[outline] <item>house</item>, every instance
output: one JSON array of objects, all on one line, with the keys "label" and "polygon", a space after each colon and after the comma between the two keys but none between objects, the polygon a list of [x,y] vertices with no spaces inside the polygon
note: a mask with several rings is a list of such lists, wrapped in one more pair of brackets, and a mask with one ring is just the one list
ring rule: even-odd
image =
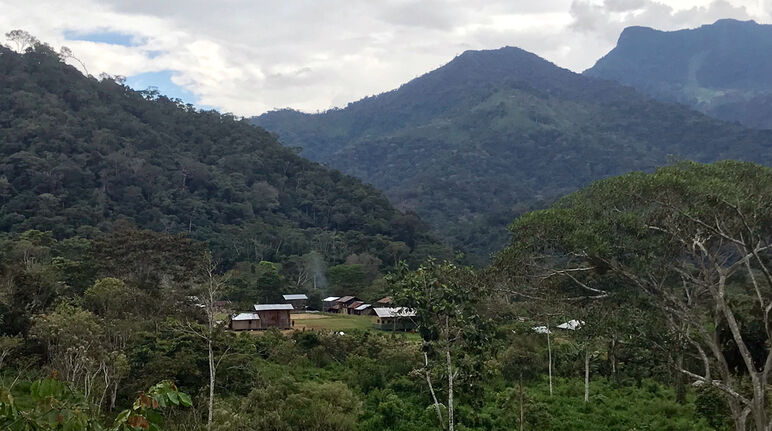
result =
[{"label": "house", "polygon": [[334,312],[333,308],[337,301],[341,297],[333,296],[329,296],[331,297],[327,297],[322,300],[322,311],[325,312]]},{"label": "house", "polygon": [[292,323],[290,313],[293,309],[292,304],[258,304],[254,306],[255,311],[259,316],[260,322],[260,329],[276,328],[283,329],[291,329]]},{"label": "house", "polygon": [[416,315],[415,311],[411,309],[403,307],[385,308],[387,307],[378,307],[373,309],[373,311],[377,317],[376,327],[382,330],[398,331],[396,330],[405,331],[414,329],[416,325],[414,319]]},{"label": "house", "polygon": [[260,323],[260,316],[256,313],[242,313],[232,316],[229,323],[229,328],[232,330],[256,330],[261,329]]},{"label": "house", "polygon": [[354,314],[355,309],[360,306],[364,304],[364,301],[355,301],[346,306],[347,311],[346,309],[347,314]]},{"label": "house", "polygon": [[392,298],[389,296],[376,301],[375,306],[380,307],[390,307],[392,302]]},{"label": "house", "polygon": [[292,305],[295,310],[305,310],[308,299],[307,295],[303,294],[284,294],[283,298],[285,302]]},{"label": "house", "polygon": [[349,314],[349,305],[355,302],[360,301],[357,297],[353,296],[343,296],[338,299],[333,306],[330,311],[334,313],[338,313]]},{"label": "house", "polygon": [[352,313],[356,315],[367,315],[372,314],[372,311],[371,304],[362,303],[356,307],[352,310]]}]

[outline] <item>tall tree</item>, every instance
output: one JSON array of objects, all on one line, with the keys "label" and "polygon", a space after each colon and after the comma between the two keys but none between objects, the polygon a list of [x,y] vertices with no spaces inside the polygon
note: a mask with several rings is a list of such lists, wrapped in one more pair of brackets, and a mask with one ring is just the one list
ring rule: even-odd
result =
[{"label": "tall tree", "polygon": [[[693,379],[720,389],[727,398],[737,430],[744,430],[749,421],[757,431],[768,430],[772,425],[767,390],[772,363],[772,323],[769,318],[772,307],[772,170],[752,164],[727,161],[709,165],[682,163],[647,174],[637,173],[599,182],[562,200],[551,209],[529,214],[513,223],[514,240],[508,250],[499,257],[498,264],[508,266],[529,253],[539,255],[540,265],[586,292],[596,292],[596,296],[644,294],[674,330],[685,339],[684,348],[701,360],[702,370],[681,365],[678,371]],[[742,308],[746,300],[756,303],[752,309]],[[762,343],[750,342],[755,338],[764,339]],[[760,329],[752,333],[755,321]]]}]

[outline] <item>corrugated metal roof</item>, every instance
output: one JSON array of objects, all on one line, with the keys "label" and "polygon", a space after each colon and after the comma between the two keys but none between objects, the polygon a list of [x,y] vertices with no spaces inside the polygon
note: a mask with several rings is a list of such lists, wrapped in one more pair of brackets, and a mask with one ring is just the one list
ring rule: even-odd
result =
[{"label": "corrugated metal roof", "polygon": [[242,320],[260,320],[259,314],[255,313],[241,313],[231,318],[231,320],[241,321]]},{"label": "corrugated metal roof", "polygon": [[362,301],[355,301],[348,305],[348,308],[355,308],[365,303]]},{"label": "corrugated metal roof", "polygon": [[370,307],[372,305],[370,304],[362,304],[355,308],[356,311],[361,311],[366,309]]},{"label": "corrugated metal roof", "polygon": [[575,319],[556,326],[558,327],[556,328],[567,330],[575,330],[580,328],[584,323],[585,322],[581,321]]},{"label": "corrugated metal roof", "polygon": [[392,302],[392,298],[390,297],[385,297],[377,301],[378,304],[388,304]]},{"label": "corrugated metal roof", "polygon": [[293,306],[290,304],[257,304],[253,306],[256,311],[261,311],[282,310],[294,310]]},{"label": "corrugated metal roof", "polygon": [[331,297],[324,298],[323,301],[324,302],[331,302],[336,301],[341,297],[333,296],[329,296]]},{"label": "corrugated metal roof", "polygon": [[355,299],[355,296],[345,296],[338,299],[338,302],[344,302],[344,303],[352,300]]},{"label": "corrugated metal roof", "polygon": [[288,295],[283,295],[283,299],[286,300],[306,300],[309,298],[304,294],[286,294]]},{"label": "corrugated metal roof", "polygon": [[414,317],[416,314],[414,310],[405,307],[385,308],[380,307],[373,309],[376,314],[379,318],[406,317]]}]

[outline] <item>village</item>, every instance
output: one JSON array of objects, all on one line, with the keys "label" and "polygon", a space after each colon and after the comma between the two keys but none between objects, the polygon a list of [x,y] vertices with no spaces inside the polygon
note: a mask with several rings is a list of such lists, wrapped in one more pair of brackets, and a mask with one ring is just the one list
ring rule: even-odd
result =
[{"label": "village", "polygon": [[309,297],[304,294],[287,294],[282,296],[284,303],[262,304],[255,304],[251,310],[231,314],[227,322],[228,328],[233,331],[259,331],[271,329],[286,330],[326,330],[339,331],[356,329],[412,332],[416,327],[414,310],[393,306],[391,297],[385,297],[371,304],[363,301],[354,295],[325,297],[322,301],[321,310],[312,309],[308,304]]}]

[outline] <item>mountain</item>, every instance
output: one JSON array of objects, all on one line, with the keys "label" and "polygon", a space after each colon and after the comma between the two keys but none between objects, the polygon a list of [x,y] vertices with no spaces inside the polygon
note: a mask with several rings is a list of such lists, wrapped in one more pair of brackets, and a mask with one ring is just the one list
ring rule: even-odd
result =
[{"label": "mountain", "polygon": [[506,244],[505,225],[522,212],[539,206],[597,179],[636,170],[651,170],[673,158],[686,158],[704,162],[727,158],[772,162],[772,132],[748,130],[738,125],[721,122],[676,104],[657,102],[615,82],[583,76],[561,68],[533,54],[517,48],[507,47],[496,50],[465,52],[447,64],[405,84],[395,90],[349,104],[346,108],[311,115],[289,110],[273,111],[252,119],[253,123],[275,132],[286,146],[301,147],[303,155],[361,178],[383,190],[399,209],[415,211],[448,241],[484,256]]},{"label": "mountain", "polygon": [[422,259],[425,255],[447,253],[447,249],[425,234],[427,227],[414,214],[399,213],[378,190],[354,178],[305,159],[278,143],[267,131],[215,111],[200,111],[151,91],[137,92],[113,79],[86,77],[65,63],[47,45],[39,45],[22,55],[0,46],[0,232],[17,233],[33,229],[53,232],[56,238],[93,237],[110,230],[119,222],[161,232],[184,233],[206,242],[228,266],[240,261],[281,261],[316,250],[331,264],[342,263],[350,255],[368,255],[369,261],[390,264],[398,258]]},{"label": "mountain", "polygon": [[741,21],[726,19],[697,28],[666,32],[644,27],[630,27],[623,31],[615,48],[584,73],[587,76],[609,79],[631,86],[660,100],[680,102],[717,118],[729,121],[738,121],[750,127],[772,129],[772,25],[759,24],[753,21]]}]

